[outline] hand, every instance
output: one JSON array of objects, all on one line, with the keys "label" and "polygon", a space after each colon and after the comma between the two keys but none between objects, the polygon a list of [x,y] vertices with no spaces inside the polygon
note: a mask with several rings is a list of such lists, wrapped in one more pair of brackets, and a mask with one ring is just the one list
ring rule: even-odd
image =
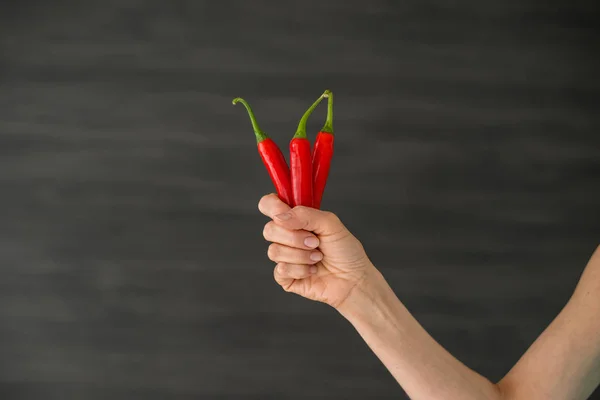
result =
[{"label": "hand", "polygon": [[268,250],[268,257],[277,264],[274,271],[275,280],[285,291],[292,292],[312,300],[323,302],[337,308],[347,299],[353,289],[363,281],[370,269],[375,269],[368,258],[360,241],[350,233],[335,214],[308,207],[299,206],[292,209],[274,194],[268,194],[261,199],[258,206],[261,213],[273,219],[265,225],[263,233],[266,240],[272,242]]}]

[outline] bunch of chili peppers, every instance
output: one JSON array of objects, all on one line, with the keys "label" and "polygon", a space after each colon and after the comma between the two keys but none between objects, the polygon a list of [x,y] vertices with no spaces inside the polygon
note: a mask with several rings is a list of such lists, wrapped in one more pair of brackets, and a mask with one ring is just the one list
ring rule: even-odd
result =
[{"label": "bunch of chili peppers", "polygon": [[[328,178],[333,152],[334,139],[332,122],[333,118],[333,93],[327,89],[308,109],[301,118],[296,132],[289,145],[290,157],[290,165],[289,167],[282,152],[275,142],[260,129],[250,105],[242,98],[233,99],[233,104],[242,103],[245,107],[248,113],[255,133],[259,154],[268,172],[280,199],[292,207],[300,205],[320,209],[322,198]],[[328,108],[326,122],[322,129],[318,132],[314,147],[311,153],[311,145],[306,134],[306,126],[308,119],[323,98],[328,98]]]}]

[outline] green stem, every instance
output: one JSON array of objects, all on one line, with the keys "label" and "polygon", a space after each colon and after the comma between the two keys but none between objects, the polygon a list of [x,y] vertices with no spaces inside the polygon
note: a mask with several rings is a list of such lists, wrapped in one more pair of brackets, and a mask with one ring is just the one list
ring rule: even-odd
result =
[{"label": "green stem", "polygon": [[316,107],[317,107],[324,97],[328,97],[331,92],[327,89],[312,105],[305,113],[302,117],[299,123],[296,133],[293,138],[296,139],[301,139],[299,138],[306,139],[307,137],[306,130],[306,126],[308,119]]},{"label": "green stem", "polygon": [[250,106],[244,99],[240,98],[235,98],[232,102],[235,106],[239,102],[243,104],[247,111],[250,118],[253,129],[256,137],[257,143],[259,143],[269,138],[259,127],[254,114]]},{"label": "green stem", "polygon": [[328,98],[328,103],[327,118],[325,124],[321,130],[321,132],[326,132],[332,134],[333,134],[333,93],[329,91]]}]

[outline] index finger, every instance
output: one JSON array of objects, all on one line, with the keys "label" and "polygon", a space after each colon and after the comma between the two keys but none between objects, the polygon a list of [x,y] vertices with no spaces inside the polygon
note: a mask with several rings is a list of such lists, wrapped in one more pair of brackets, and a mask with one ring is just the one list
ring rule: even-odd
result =
[{"label": "index finger", "polygon": [[261,213],[267,217],[272,218],[276,215],[287,212],[291,209],[286,203],[279,199],[279,197],[275,193],[271,193],[262,197],[258,203],[258,207]]}]

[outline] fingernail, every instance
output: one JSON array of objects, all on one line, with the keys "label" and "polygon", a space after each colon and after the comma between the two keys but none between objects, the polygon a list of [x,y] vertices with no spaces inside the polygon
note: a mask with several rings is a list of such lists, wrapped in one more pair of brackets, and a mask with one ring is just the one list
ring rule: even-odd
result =
[{"label": "fingernail", "polygon": [[318,252],[313,252],[312,254],[311,252],[310,259],[313,261],[320,261],[323,257],[322,253]]},{"label": "fingernail", "polygon": [[319,241],[316,237],[310,236],[312,237],[307,237],[304,241],[304,243],[307,247],[314,248],[318,246],[319,242]]},{"label": "fingernail", "polygon": [[292,217],[291,213],[287,212],[286,213],[282,213],[275,216],[277,219],[284,220],[288,220]]},{"label": "fingernail", "polygon": [[314,274],[317,272],[318,268],[315,266],[311,266],[309,269],[310,274]]}]

